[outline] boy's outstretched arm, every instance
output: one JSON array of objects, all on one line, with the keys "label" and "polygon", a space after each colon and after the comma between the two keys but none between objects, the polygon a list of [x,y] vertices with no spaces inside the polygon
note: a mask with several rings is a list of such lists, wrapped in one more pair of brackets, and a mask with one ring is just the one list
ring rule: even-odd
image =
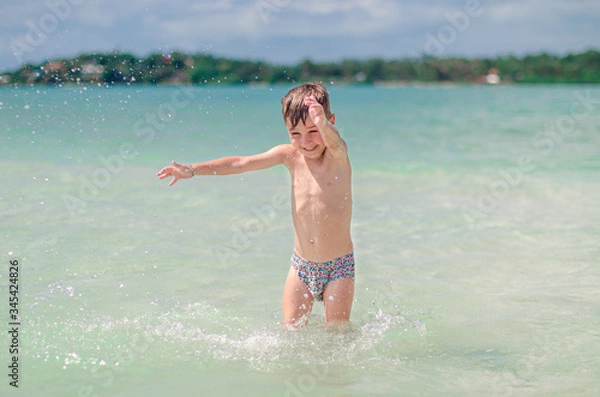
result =
[{"label": "boy's outstretched arm", "polygon": [[158,179],[164,179],[170,177],[174,179],[168,184],[171,186],[181,179],[186,179],[200,175],[225,175],[238,174],[256,170],[269,168],[280,164],[284,164],[292,149],[291,145],[277,145],[266,152],[249,156],[234,156],[224,157],[210,161],[192,164],[182,164],[172,161],[172,165],[163,168],[157,173]]},{"label": "boy's outstretched arm", "polygon": [[333,123],[335,120],[335,116],[332,116],[331,120],[328,120],[326,116],[322,105],[312,96],[305,98],[305,104],[309,109],[309,115],[311,119],[315,124],[319,131],[326,147],[333,152],[342,152],[344,153],[348,150],[345,142],[341,137],[337,129]]}]

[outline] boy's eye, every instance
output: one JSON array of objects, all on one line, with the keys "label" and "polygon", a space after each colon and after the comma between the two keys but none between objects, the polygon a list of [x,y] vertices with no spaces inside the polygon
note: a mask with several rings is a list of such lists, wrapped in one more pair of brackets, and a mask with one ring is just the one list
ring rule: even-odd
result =
[{"label": "boy's eye", "polygon": [[310,130],[309,133],[316,133],[319,131],[317,130]]}]

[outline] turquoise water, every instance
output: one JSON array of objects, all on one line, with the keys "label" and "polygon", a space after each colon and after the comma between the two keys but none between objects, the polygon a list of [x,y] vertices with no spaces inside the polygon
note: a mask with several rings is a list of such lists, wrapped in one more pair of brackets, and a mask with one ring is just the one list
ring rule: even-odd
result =
[{"label": "turquoise water", "polygon": [[[322,306],[316,305],[308,327],[289,333],[279,327],[282,290],[293,246],[288,177],[283,167],[239,176],[198,178],[169,187],[154,174],[171,160],[193,162],[225,155],[252,154],[288,140],[280,115],[280,98],[290,87],[143,87],[116,88],[92,87],[1,89],[0,94],[0,210],[2,222],[0,289],[3,335],[9,330],[9,261],[19,261],[19,390],[10,387],[7,375],[0,385],[2,396],[242,396],[596,396],[600,391],[600,131],[600,89],[594,86],[477,87],[473,86],[373,87],[329,87],[337,124],[349,146],[354,173],[353,233],[357,260],[356,294],[351,326],[339,330],[322,324]],[[0,359],[4,368],[10,364],[10,337],[0,338]]]}]

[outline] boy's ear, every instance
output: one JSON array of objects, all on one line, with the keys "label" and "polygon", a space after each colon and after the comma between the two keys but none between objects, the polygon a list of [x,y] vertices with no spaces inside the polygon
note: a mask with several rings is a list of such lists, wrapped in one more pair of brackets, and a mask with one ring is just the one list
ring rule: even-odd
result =
[{"label": "boy's ear", "polygon": [[331,114],[330,119],[329,117],[329,121],[333,124],[335,124],[335,114]]}]

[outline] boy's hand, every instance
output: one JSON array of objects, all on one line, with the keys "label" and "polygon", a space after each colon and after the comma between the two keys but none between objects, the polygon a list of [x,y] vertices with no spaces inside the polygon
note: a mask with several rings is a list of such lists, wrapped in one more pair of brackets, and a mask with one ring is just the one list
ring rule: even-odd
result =
[{"label": "boy's hand", "polygon": [[164,179],[171,176],[174,178],[168,185],[171,186],[181,179],[187,179],[193,177],[192,170],[192,166],[182,164],[172,161],[172,165],[165,167],[158,172],[157,175],[159,179]]},{"label": "boy's hand", "polygon": [[[335,126],[334,127],[335,118],[332,114],[328,120],[323,107],[313,96],[310,96],[305,98],[304,104],[309,107],[308,112],[310,117],[319,131],[326,147],[330,149],[334,153],[345,153],[346,149],[346,145]],[[343,149],[341,151],[337,149]]]},{"label": "boy's hand", "polygon": [[309,115],[312,120],[318,128],[322,127],[326,124],[327,120],[324,111],[323,106],[313,97],[315,96],[305,97],[305,105],[309,107]]}]

